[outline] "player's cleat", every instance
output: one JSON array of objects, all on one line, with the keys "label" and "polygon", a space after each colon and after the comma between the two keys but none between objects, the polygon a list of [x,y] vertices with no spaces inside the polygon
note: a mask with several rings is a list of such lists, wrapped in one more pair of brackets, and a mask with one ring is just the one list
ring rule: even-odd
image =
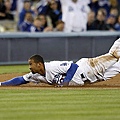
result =
[{"label": "player's cleat", "polygon": [[110,48],[109,53],[118,59],[120,58],[120,37],[119,39],[115,41],[112,47]]}]

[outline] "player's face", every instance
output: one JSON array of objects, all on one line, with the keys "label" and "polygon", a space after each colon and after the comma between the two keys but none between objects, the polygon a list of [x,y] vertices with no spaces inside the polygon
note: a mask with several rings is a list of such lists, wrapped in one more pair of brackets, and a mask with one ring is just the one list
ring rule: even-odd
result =
[{"label": "player's face", "polygon": [[41,62],[37,63],[35,63],[33,59],[29,59],[28,61],[29,65],[29,68],[30,70],[33,74],[38,73],[42,75],[45,75],[45,71],[44,66]]}]

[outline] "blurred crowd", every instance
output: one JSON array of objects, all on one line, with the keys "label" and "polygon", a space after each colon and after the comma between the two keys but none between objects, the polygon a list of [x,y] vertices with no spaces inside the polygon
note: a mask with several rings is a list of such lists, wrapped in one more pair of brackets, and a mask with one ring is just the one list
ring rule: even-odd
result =
[{"label": "blurred crowd", "polygon": [[0,0],[0,32],[3,24],[4,22],[7,26],[9,20],[10,21],[14,22],[14,23],[16,27],[16,31],[29,32],[48,32],[53,31],[74,32],[78,32],[94,30],[99,30],[116,31],[120,31],[120,0]]}]

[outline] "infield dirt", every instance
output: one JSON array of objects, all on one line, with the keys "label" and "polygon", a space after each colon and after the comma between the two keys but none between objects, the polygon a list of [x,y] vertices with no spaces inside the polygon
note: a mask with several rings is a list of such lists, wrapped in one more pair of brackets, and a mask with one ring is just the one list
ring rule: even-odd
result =
[{"label": "infield dirt", "polygon": [[[106,81],[103,81],[95,83],[89,84],[82,86],[83,87],[115,87],[120,88],[120,74],[118,74],[118,75]],[[0,82],[8,80],[14,77],[20,76],[24,75],[21,73],[14,73],[10,74],[0,74]],[[23,86],[27,86],[25,87],[29,86],[27,87],[31,86],[46,87],[50,87],[50,85],[44,84],[39,84],[37,85],[33,83],[28,83],[30,84],[21,85]],[[80,85],[79,87],[81,87]]]}]

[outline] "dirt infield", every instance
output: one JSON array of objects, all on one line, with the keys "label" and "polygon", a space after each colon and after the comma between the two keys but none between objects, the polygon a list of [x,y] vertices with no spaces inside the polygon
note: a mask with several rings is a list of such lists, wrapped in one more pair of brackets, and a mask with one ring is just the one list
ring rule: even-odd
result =
[{"label": "dirt infield", "polygon": [[[118,74],[118,75],[110,79],[110,80],[98,82],[97,83],[89,84],[82,86],[83,87],[119,87],[120,89],[120,74]],[[11,74],[0,74],[0,80],[1,82],[12,78],[15,77],[24,75],[21,73],[13,73]],[[44,84],[38,84],[38,85],[31,83],[24,85],[21,86],[26,86],[27,87],[31,86],[46,87],[50,87],[50,85]]]}]

